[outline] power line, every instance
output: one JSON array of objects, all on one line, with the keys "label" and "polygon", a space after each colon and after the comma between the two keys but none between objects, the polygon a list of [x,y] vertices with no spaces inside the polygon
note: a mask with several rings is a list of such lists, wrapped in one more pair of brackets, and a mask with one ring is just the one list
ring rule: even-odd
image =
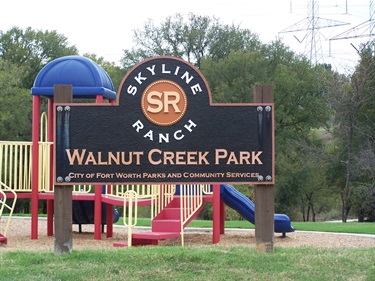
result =
[{"label": "power line", "polygon": [[[300,43],[305,42],[304,54],[309,60],[311,64],[317,64],[323,62],[323,59],[329,59],[333,64],[333,59],[338,59],[332,55],[331,42],[338,40],[350,39],[368,37],[372,38],[375,34],[375,0],[370,0],[370,8],[369,19],[339,34],[335,34],[334,31],[339,27],[352,24],[351,23],[324,18],[319,17],[319,4],[317,0],[308,0],[308,12],[306,18],[286,28],[279,32],[279,35],[284,33],[293,33],[294,38]],[[343,12],[335,15],[351,16],[351,22],[359,11],[357,8],[362,8],[366,5],[350,5],[350,9],[349,11],[348,0],[346,0],[344,7],[342,4],[331,5],[323,4],[323,7],[338,8]],[[328,40],[329,42],[328,51],[323,51],[321,39]],[[327,37],[323,35],[322,30],[330,28],[333,29]],[[360,49],[352,43],[347,47],[350,49],[350,45],[353,46],[352,51]],[[344,61],[349,61],[347,56],[345,56]],[[352,62],[356,61],[352,57]],[[292,6],[290,6],[291,11],[292,13]],[[363,19],[363,11],[361,17]],[[334,51],[337,55],[337,50]],[[353,7],[355,11],[353,13]],[[298,37],[296,33],[299,33]],[[369,40],[368,42],[373,42]]]},{"label": "power line", "polygon": [[[329,53],[331,57],[331,42],[337,40],[351,39],[354,38],[368,37],[370,38],[368,42],[372,41],[371,37],[374,37],[375,33],[375,21],[374,16],[375,8],[375,4],[374,0],[370,0],[369,9],[369,20],[365,21],[358,25],[335,36],[329,39]],[[351,44],[356,51],[359,52],[359,50],[352,42]]]},{"label": "power line", "polygon": [[319,17],[319,5],[317,0],[309,0],[308,5],[308,16],[304,19],[281,31],[279,33],[284,33],[306,31],[308,32],[305,35],[301,40],[294,36],[301,44],[305,40],[305,54],[308,57],[311,64],[316,64],[320,63],[323,59],[323,54],[321,42],[320,37],[320,29],[326,28],[330,28],[344,25],[348,25],[349,23]]}]

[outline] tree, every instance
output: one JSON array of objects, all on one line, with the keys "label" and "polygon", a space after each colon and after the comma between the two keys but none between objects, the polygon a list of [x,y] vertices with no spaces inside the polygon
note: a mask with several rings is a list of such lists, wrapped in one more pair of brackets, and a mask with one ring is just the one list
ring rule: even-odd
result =
[{"label": "tree", "polygon": [[24,30],[18,27],[14,27],[6,32],[0,31],[0,58],[5,61],[9,61],[21,69],[22,81],[22,88],[30,89],[32,86],[37,74],[45,64],[54,59],[62,56],[79,54],[75,46],[68,46],[68,42],[66,37],[57,33],[56,31],[49,31],[33,30],[30,26]]},{"label": "tree", "polygon": [[1,112],[0,110],[1,126],[0,139],[5,140],[29,140],[31,137],[31,99],[30,90],[37,75],[43,66],[55,58],[67,55],[77,54],[77,50],[74,46],[68,47],[67,38],[59,34],[55,31],[35,31],[29,27],[24,30],[18,27],[14,27],[6,32],[0,31],[0,86]]},{"label": "tree", "polygon": [[98,57],[94,54],[86,53],[88,54],[84,54],[84,56],[89,58],[94,61],[104,69],[107,73],[111,79],[115,89],[115,91],[117,91],[119,87],[122,80],[126,73],[126,71],[115,64],[116,63],[106,61],[103,57]]},{"label": "tree", "polygon": [[355,207],[359,221],[363,220],[365,216],[371,221],[375,221],[375,132],[375,73],[374,69],[375,63],[375,59],[373,51],[374,42],[370,40],[369,44],[363,46],[360,56],[360,61],[352,78],[352,83],[356,92],[360,92],[359,96],[364,100],[359,109],[358,120],[358,124],[356,128],[358,142],[356,144],[358,148],[357,152],[353,156],[353,181],[355,188],[353,207]]},{"label": "tree", "polygon": [[253,89],[256,83],[264,84],[270,81],[270,77],[267,74],[267,62],[259,51],[239,51],[229,53],[228,56],[217,61],[211,58],[209,58],[202,60],[201,69],[210,86],[214,102],[227,103],[248,103],[252,101],[252,97]]},{"label": "tree", "polygon": [[0,140],[31,140],[31,97],[29,89],[21,89],[22,83],[20,74],[22,70],[18,67],[7,61],[0,59]]},{"label": "tree", "polygon": [[140,29],[135,30],[133,36],[136,47],[130,50],[124,50],[124,56],[121,61],[124,68],[128,69],[135,64],[146,58],[154,56],[169,55],[182,58],[200,68],[201,60],[207,56],[216,60],[228,56],[230,52],[234,51],[243,50],[247,48],[259,48],[260,44],[258,37],[247,29],[241,29],[237,26],[220,24],[219,19],[196,15],[189,13],[187,23],[182,15],[178,13],[173,16],[169,16],[159,26],[155,26],[154,22],[150,20]]},{"label": "tree", "polygon": [[[375,105],[375,99],[373,93],[375,89],[375,79],[374,64],[375,60],[369,47],[364,46],[361,51],[360,61],[355,71],[348,81],[341,78],[343,77],[336,74],[332,77],[331,84],[331,91],[329,95],[330,106],[334,112],[333,126],[335,141],[335,150],[333,150],[332,159],[336,160],[332,164],[335,169],[337,177],[336,183],[339,188],[342,200],[342,221],[346,223],[349,212],[353,206],[353,196],[358,197],[359,190],[366,186],[368,187],[368,192],[360,192],[363,194],[371,194],[374,189],[374,173],[370,171],[375,171],[374,161],[368,160],[360,155],[374,155],[375,139],[374,131],[375,127],[375,115],[374,111]],[[366,195],[363,196],[356,202],[362,202],[366,199]],[[357,204],[357,208],[362,209],[363,206]]]}]

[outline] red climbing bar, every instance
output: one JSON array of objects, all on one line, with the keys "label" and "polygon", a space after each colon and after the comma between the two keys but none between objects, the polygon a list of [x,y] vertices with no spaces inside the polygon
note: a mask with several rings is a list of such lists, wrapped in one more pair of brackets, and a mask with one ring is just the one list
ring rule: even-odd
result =
[{"label": "red climbing bar", "polygon": [[218,184],[214,184],[213,187],[213,244],[216,244],[220,242],[220,232],[221,228],[220,223],[220,185]]}]

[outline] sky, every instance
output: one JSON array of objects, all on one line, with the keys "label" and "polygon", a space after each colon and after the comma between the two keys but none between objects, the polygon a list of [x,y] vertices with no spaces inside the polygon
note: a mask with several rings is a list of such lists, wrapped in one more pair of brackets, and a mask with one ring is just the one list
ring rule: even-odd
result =
[{"label": "sky", "polygon": [[[123,55],[123,49],[130,49],[135,46],[132,38],[133,30],[142,28],[145,23],[150,19],[157,25],[167,17],[180,13],[187,16],[189,12],[198,15],[214,17],[218,18],[222,24],[234,24],[250,30],[258,35],[262,43],[268,43],[273,40],[280,39],[294,51],[298,53],[311,54],[311,44],[306,45],[309,40],[308,31],[292,32],[283,32],[300,22],[308,22],[309,13],[308,4],[313,0],[218,0],[214,1],[202,0],[161,0],[157,1],[147,0],[139,0],[135,1],[123,0],[90,1],[74,0],[55,1],[51,0],[3,0],[0,9],[0,30],[5,32],[14,26],[22,28],[30,27],[37,30],[54,30],[68,38],[69,45],[75,45],[81,54],[92,53],[103,57],[109,61],[117,63]],[[327,28],[320,28],[317,32],[314,40],[320,62],[331,63],[333,67],[341,72],[350,72],[358,59],[355,48],[358,48],[360,43],[368,41],[369,37],[334,40],[328,40],[354,28],[370,19],[370,0],[324,0],[315,2],[315,16],[335,23],[338,21],[346,25]],[[320,26],[326,26],[325,20]],[[351,33],[356,35],[360,33]]]}]

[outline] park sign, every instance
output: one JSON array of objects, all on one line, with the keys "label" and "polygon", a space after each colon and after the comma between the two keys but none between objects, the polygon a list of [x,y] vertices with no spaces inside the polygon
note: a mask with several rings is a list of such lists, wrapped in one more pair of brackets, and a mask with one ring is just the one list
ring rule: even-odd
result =
[{"label": "park sign", "polygon": [[167,56],[149,58],[133,67],[125,76],[119,88],[115,103],[83,103],[55,104],[55,185],[88,184],[118,184],[175,183],[241,183],[274,184],[274,107],[273,103],[219,104],[213,103],[209,87],[205,79],[198,69],[181,59]]}]

